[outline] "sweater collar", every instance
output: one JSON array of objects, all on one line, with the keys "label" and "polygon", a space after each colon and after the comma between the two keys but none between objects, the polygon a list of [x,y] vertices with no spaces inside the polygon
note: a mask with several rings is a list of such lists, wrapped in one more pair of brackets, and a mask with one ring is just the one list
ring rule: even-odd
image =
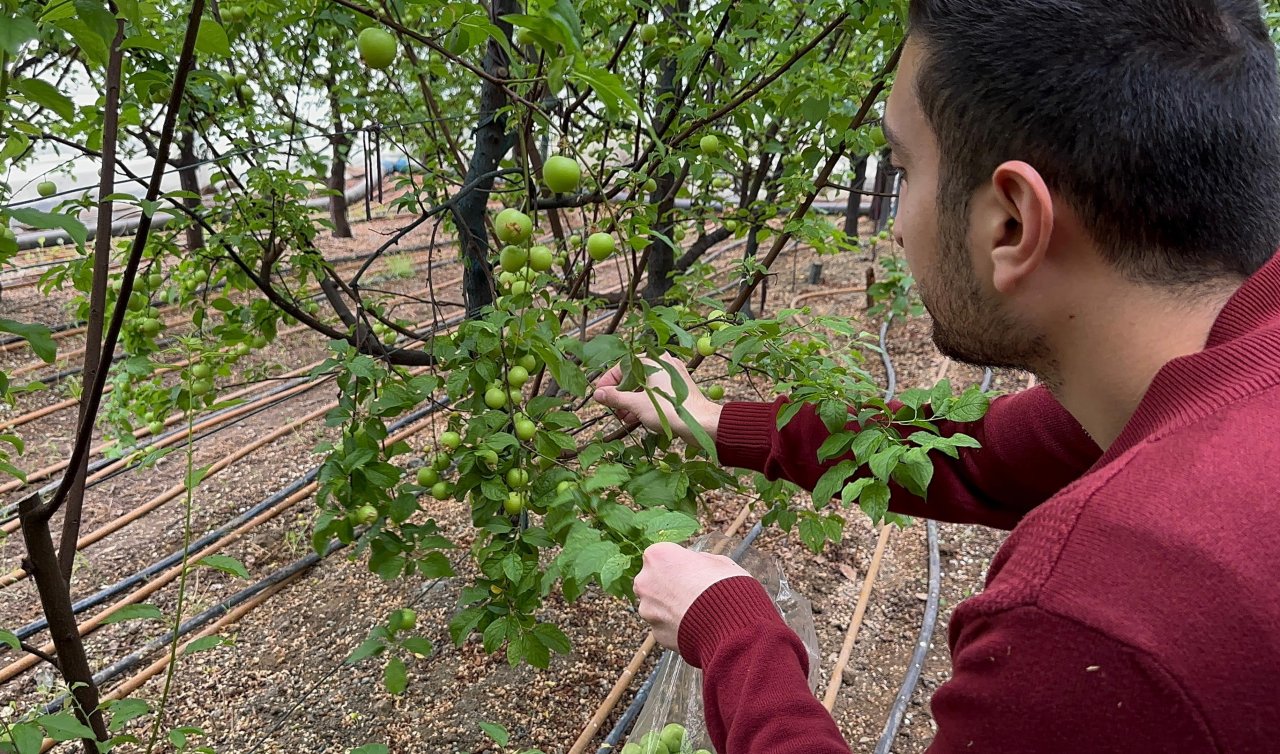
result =
[{"label": "sweater collar", "polygon": [[1202,351],[1173,359],[1158,371],[1137,409],[1116,440],[1093,467],[1101,468],[1146,438],[1164,429],[1203,417],[1226,404],[1280,382],[1280,257],[1278,253],[1234,293],[1217,317]]}]

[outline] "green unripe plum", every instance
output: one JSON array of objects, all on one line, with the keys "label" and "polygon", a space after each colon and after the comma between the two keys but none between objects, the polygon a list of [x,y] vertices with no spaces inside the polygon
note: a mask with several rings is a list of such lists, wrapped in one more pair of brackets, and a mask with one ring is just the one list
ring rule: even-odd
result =
[{"label": "green unripe plum", "polygon": [[524,247],[513,245],[507,245],[500,251],[500,263],[501,267],[504,272],[515,273],[524,268],[529,259],[529,252]]},{"label": "green unripe plum", "polygon": [[393,611],[388,618],[388,628],[393,631],[410,630],[414,629],[417,624],[417,613],[412,609],[408,608],[404,608]]},{"label": "green unripe plum", "polygon": [[543,177],[546,184],[554,193],[568,193],[576,190],[580,184],[581,178],[581,168],[575,160],[561,155],[555,155],[548,158],[544,165],[543,172]]},{"label": "green unripe plum", "polygon": [[722,400],[725,394],[725,390],[723,386],[718,384],[709,386],[706,392],[708,398],[715,400]]},{"label": "green unripe plum", "polygon": [[159,319],[149,318],[142,321],[140,326],[143,334],[149,337],[152,337],[159,333],[162,328],[162,323]]},{"label": "green unripe plum", "polygon": [[416,480],[418,485],[428,489],[440,481],[439,475],[437,470],[430,466],[419,467],[416,473]]},{"label": "green unripe plum", "polygon": [[373,505],[366,504],[360,506],[353,511],[352,519],[354,524],[367,526],[373,523],[378,518],[378,511]]},{"label": "green unripe plum", "polygon": [[659,737],[671,752],[679,752],[681,750],[686,732],[684,726],[677,723],[672,723],[665,726],[662,730]]},{"label": "green unripe plum", "polygon": [[42,197],[50,197],[57,193],[57,187],[55,183],[51,181],[46,180],[38,183],[37,186],[37,192]]},{"label": "green unripe plum", "polygon": [[713,38],[712,34],[706,31],[701,31],[696,35],[695,40],[698,46],[703,47],[710,47],[713,42]]},{"label": "green unripe plum", "polygon": [[676,226],[673,231],[672,234],[673,239],[678,242],[682,242],[686,237],[686,231],[683,226]]},{"label": "green unripe plum", "polygon": [[729,219],[724,222],[725,229],[731,232],[736,232],[738,225],[738,221],[731,219]]},{"label": "green unripe plum", "polygon": [[628,743],[623,748],[621,754],[643,754],[642,748],[636,743]]},{"label": "green unripe plum", "polygon": [[164,421],[156,420],[150,422],[147,427],[149,434],[153,436],[160,435],[165,429]]},{"label": "green unripe plum", "polygon": [[449,498],[450,490],[448,483],[443,481],[439,481],[432,486],[431,491],[432,497],[438,500],[443,500]]},{"label": "green unripe plum", "polygon": [[516,280],[510,284],[510,293],[513,295],[521,295],[529,292],[529,285],[527,281],[523,280]]},{"label": "green unripe plum", "polygon": [[503,506],[505,512],[509,515],[518,515],[524,510],[525,504],[525,496],[521,493],[513,491],[508,494]]},{"label": "green unripe plum", "polygon": [[498,238],[507,244],[522,244],[528,240],[532,232],[532,222],[528,215],[513,208],[506,208],[497,215],[494,222],[495,228]]},{"label": "green unripe plum", "polygon": [[598,262],[605,260],[613,254],[616,249],[616,244],[611,234],[598,232],[590,235],[587,241],[587,250],[592,259]]},{"label": "green unripe plum", "polygon": [[362,31],[357,38],[357,48],[361,58],[368,67],[376,69],[382,69],[391,65],[397,54],[397,43],[394,37],[384,29],[377,27],[369,27]]},{"label": "green unripe plum", "polygon": [[508,398],[506,391],[499,388],[490,388],[485,391],[484,400],[485,404],[491,409],[500,409],[505,406]]},{"label": "green unripe plum", "polygon": [[498,457],[496,451],[489,448],[484,448],[476,452],[476,457],[480,460],[482,464],[491,469],[495,468],[498,463]]},{"label": "green unripe plum", "polygon": [[657,39],[658,31],[657,27],[652,24],[646,24],[639,27],[638,35],[641,42],[648,44],[652,43]]},{"label": "green unripe plum", "polygon": [[506,475],[506,480],[508,487],[515,489],[519,489],[528,485],[529,481],[529,475],[526,470],[518,468],[511,468]]},{"label": "green unripe plum", "polygon": [[211,381],[206,379],[198,379],[193,381],[190,387],[190,391],[193,396],[202,396],[208,393],[212,390],[213,386]]},{"label": "green unripe plum", "polygon": [[526,442],[532,440],[536,433],[536,425],[532,420],[526,419],[520,419],[515,422],[514,428],[516,437],[520,440]]},{"label": "green unripe plum", "polygon": [[643,754],[670,754],[669,750],[662,740],[659,731],[649,731],[640,739],[640,748]]},{"label": "green unripe plum", "polygon": [[[198,284],[202,284],[208,281],[209,277],[208,272],[204,270],[198,270],[193,274],[192,279]],[[313,301],[308,303],[314,303]]]},{"label": "green unripe plum", "polygon": [[528,257],[529,267],[533,270],[539,272],[547,272],[553,267],[554,257],[552,251],[548,247],[541,245],[535,245],[529,251]]},{"label": "green unripe plum", "polygon": [[148,286],[152,289],[160,288],[164,281],[163,275],[157,273],[148,274],[147,280]]},{"label": "green unripe plum", "polygon": [[268,340],[266,336],[260,334],[253,337],[250,344],[253,348],[258,349],[264,348],[268,344]]},{"label": "green unripe plum", "polygon": [[723,310],[712,310],[708,316],[709,326],[713,331],[718,331],[730,325],[725,319],[727,315]]},{"label": "green unripe plum", "polygon": [[131,294],[128,303],[128,310],[134,312],[140,312],[146,309],[149,304],[147,296],[140,292],[136,291]]},{"label": "green unripe plum", "polygon": [[528,353],[520,356],[517,360],[518,364],[526,369],[530,373],[534,371],[538,368],[539,364],[537,356],[531,353]]},{"label": "green unripe plum", "polygon": [[191,371],[193,376],[198,379],[207,379],[211,377],[212,369],[208,364],[200,363],[193,365]]},{"label": "green unripe plum", "polygon": [[508,395],[512,404],[518,404],[522,401],[523,397],[522,391],[517,388],[512,388],[508,391]]},{"label": "green unripe plum", "polygon": [[527,46],[533,43],[530,31],[523,27],[519,27],[514,30],[512,40],[515,45],[519,47]]},{"label": "green unripe plum", "polygon": [[233,355],[237,357],[242,357],[247,356],[251,350],[250,344],[242,342],[236,344],[233,348]]},{"label": "green unripe plum", "polygon": [[223,21],[229,24],[235,24],[244,20],[246,13],[243,7],[236,5],[229,5],[221,10],[221,14]]},{"label": "green unripe plum", "polygon": [[435,453],[431,459],[431,466],[438,471],[443,471],[449,468],[452,464],[452,460],[448,454],[444,453]]},{"label": "green unripe plum", "polygon": [[502,271],[498,277],[499,282],[502,286],[509,287],[518,279],[515,273],[506,271]]},{"label": "green unripe plum", "polygon": [[644,186],[645,190],[651,193],[657,191],[658,186],[656,180],[652,178],[650,178],[645,181]]},{"label": "green unripe plum", "polygon": [[713,156],[720,153],[721,147],[718,137],[714,135],[706,135],[701,138],[699,142],[700,149],[703,154],[709,156]]},{"label": "green unripe plum", "polygon": [[698,339],[696,346],[697,352],[704,357],[710,357],[716,352],[710,336],[703,336]]},{"label": "green unripe plum", "polygon": [[575,485],[574,482],[567,480],[563,480],[557,484],[556,491],[559,494],[563,494],[573,489]]},{"label": "green unripe plum", "polygon": [[518,388],[522,387],[529,380],[529,373],[527,369],[517,364],[512,366],[508,369],[507,378],[508,383],[511,387]]},{"label": "green unripe plum", "polygon": [[461,445],[462,439],[459,433],[454,431],[444,431],[440,436],[438,441],[440,445],[450,451],[454,451]]}]

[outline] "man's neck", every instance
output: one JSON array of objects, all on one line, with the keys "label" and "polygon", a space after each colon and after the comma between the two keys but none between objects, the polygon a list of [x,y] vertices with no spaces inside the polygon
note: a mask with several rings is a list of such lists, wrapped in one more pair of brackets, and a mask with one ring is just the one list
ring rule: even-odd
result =
[{"label": "man's neck", "polygon": [[1203,350],[1216,318],[1236,288],[1232,285],[1178,293],[1116,281],[1089,286],[1091,295],[1069,314],[1067,321],[1052,337],[1054,361],[1035,370],[1062,404],[1104,451],[1115,441],[1139,405],[1156,374],[1168,361]]}]

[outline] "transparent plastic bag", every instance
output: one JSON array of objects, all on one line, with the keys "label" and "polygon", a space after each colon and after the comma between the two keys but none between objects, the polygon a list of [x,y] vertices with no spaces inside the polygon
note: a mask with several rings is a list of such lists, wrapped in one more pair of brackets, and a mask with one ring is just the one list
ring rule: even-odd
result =
[{"label": "transparent plastic bag", "polygon": [[[676,652],[667,650],[660,659],[651,692],[620,752],[624,754],[708,754],[713,751],[706,727],[702,699],[702,671],[685,663]],[[689,548],[697,551],[714,552],[732,557],[762,584],[787,624],[795,631],[806,647],[809,658],[809,682],[811,691],[817,691],[819,662],[816,629],[809,600],[791,589],[776,560],[750,547],[742,548],[740,539],[716,533],[701,537]]]}]

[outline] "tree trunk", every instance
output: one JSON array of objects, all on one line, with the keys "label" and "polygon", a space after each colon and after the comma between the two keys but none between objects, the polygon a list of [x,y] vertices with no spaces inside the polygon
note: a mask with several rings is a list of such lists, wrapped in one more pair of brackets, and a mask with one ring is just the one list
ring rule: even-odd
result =
[{"label": "tree trunk", "polygon": [[[675,250],[673,244],[658,238],[651,241],[648,251],[647,284],[642,298],[652,305],[660,303],[672,286],[671,276],[675,262]],[[672,237],[675,188],[675,176],[670,172],[665,172],[655,177],[657,188],[650,202],[658,203],[656,231],[668,237]],[[677,62],[673,54],[665,59],[655,101],[662,103],[663,110],[655,120],[661,122],[667,117],[669,108],[676,106],[673,101],[676,90]],[[672,20],[678,11],[670,6],[664,6],[663,11],[668,20]],[[681,0],[680,5],[687,8],[687,0]]]},{"label": "tree trunk", "polygon": [[854,177],[851,185],[854,190],[849,193],[844,226],[844,232],[848,238],[855,239],[858,235],[858,222],[861,212],[861,190],[865,181],[868,161],[868,157],[864,156],[856,164]]},{"label": "tree trunk", "polygon": [[351,142],[349,135],[332,136],[332,158],[326,186],[333,191],[329,200],[329,208],[333,229],[333,236],[339,238],[353,238],[348,213],[348,204],[346,196],[346,158]]},{"label": "tree trunk", "polygon": [[[493,174],[503,157],[515,143],[515,136],[506,131],[507,118],[498,112],[508,103],[501,87],[486,79],[481,86],[479,121],[475,130],[476,144],[463,184],[472,188],[456,200],[454,214],[459,233],[460,249],[464,264],[464,296],[468,318],[477,318],[482,308],[493,301],[492,275],[489,263],[488,235],[485,223],[486,202],[494,183]],[[505,51],[495,40],[489,39],[482,68],[495,78],[506,79],[508,72],[508,62]],[[502,16],[520,12],[513,0],[497,0],[491,7],[491,21],[507,35],[511,34],[510,24],[501,20]]]},{"label": "tree trunk", "polygon": [[[191,194],[183,199],[184,205],[194,213],[201,208],[200,187],[197,164],[198,160],[195,150],[194,126],[188,122],[187,128],[183,129],[179,141],[179,153],[178,170],[181,189]],[[185,229],[185,238],[188,251],[195,251],[204,248],[205,242],[202,226],[192,221]]]},{"label": "tree trunk", "polygon": [[[330,139],[332,147],[332,158],[326,186],[335,193],[330,195],[329,208],[335,238],[353,238],[348,213],[348,203],[346,197],[346,170],[352,136],[346,132],[341,118],[339,95],[336,78],[331,74],[326,82],[330,97],[329,101],[334,135]],[[368,181],[374,180],[375,176],[367,176]]]}]

